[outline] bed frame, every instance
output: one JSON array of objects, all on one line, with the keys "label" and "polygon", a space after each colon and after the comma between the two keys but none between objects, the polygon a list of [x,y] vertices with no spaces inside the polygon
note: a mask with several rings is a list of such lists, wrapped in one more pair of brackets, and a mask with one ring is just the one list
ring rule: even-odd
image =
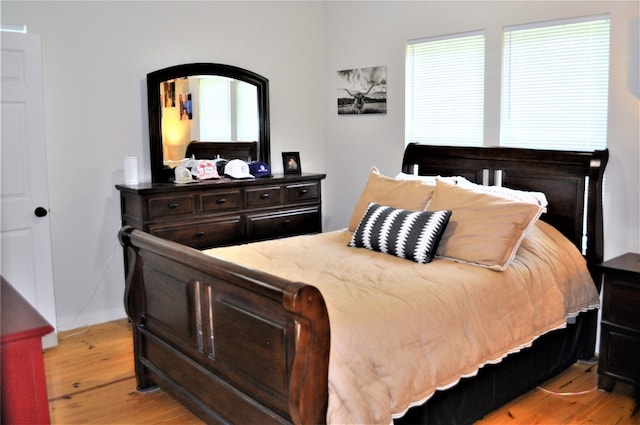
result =
[{"label": "bed frame", "polygon": [[[130,227],[124,227],[119,235],[128,259],[125,298],[125,307],[133,327],[134,359],[138,390],[145,391],[159,386],[208,423],[313,424],[326,422],[330,328],[324,300],[316,288],[301,282],[293,282],[211,257],[191,248],[155,237]],[[498,180],[510,188],[543,191],[549,200],[548,212],[542,218],[554,225],[581,249],[597,284],[601,278],[595,266],[602,261],[603,251],[601,188],[609,151],[581,152],[551,151],[508,148],[472,148],[440,147],[411,144],[405,150],[402,166],[404,172],[426,175],[461,175],[474,182],[490,184]],[[579,316],[576,324],[543,336],[530,348],[508,357],[498,365],[482,368],[477,377],[464,379],[453,388],[438,393],[422,406],[412,409],[397,422],[469,423],[526,391],[581,358],[593,358],[597,316],[592,312]]]}]

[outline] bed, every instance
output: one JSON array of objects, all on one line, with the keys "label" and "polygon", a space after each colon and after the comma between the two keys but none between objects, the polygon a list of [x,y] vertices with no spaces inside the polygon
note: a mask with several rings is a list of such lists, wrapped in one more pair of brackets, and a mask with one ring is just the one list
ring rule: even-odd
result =
[{"label": "bed", "polygon": [[[373,169],[346,230],[222,248],[201,252],[124,226],[119,235],[128,259],[124,306],[133,326],[134,359],[138,390],[144,391],[160,386],[208,423],[449,423],[471,423],[581,359],[593,359],[594,353],[600,275],[596,266],[602,261],[602,182],[609,151],[575,152],[503,148],[458,148],[410,144],[406,147],[399,176],[382,176]],[[516,204],[526,209],[528,225],[521,228],[515,249],[496,264],[487,264],[483,256],[492,249],[469,250],[467,242],[456,246],[457,238],[478,218],[503,216]],[[431,228],[426,258],[365,245],[371,229],[379,229],[382,214],[403,214],[427,220],[424,228]],[[495,186],[511,188],[519,196],[534,196],[535,201],[514,200],[485,215],[450,203],[455,198],[496,202]],[[419,198],[430,186],[428,199],[414,200],[392,185],[413,190]],[[427,204],[444,213],[421,212]],[[475,224],[493,232],[493,226],[481,221]],[[480,255],[480,258],[460,259],[454,255]],[[444,301],[449,292],[456,294],[452,301]],[[462,318],[447,315],[460,309]],[[373,296],[365,285],[374,282]],[[434,217],[445,223],[434,227]],[[394,367],[389,357],[402,362]],[[451,280],[462,272],[461,282]],[[396,318],[409,321],[395,325]],[[490,239],[502,240],[496,232]]]}]

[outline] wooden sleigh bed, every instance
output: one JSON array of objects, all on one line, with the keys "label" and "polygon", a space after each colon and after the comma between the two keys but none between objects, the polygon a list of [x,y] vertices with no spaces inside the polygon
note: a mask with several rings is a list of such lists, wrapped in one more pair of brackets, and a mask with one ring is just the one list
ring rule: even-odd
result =
[{"label": "wooden sleigh bed", "polygon": [[[126,251],[128,265],[124,305],[133,327],[134,358],[138,390],[145,391],[159,386],[208,423],[266,424],[271,423],[315,424],[327,422],[330,394],[336,391],[329,377],[332,337],[336,332],[329,317],[332,305],[325,303],[325,294],[315,286],[305,283],[305,278],[287,279],[254,267],[223,259],[225,251],[211,255],[125,226],[118,235]],[[470,148],[411,145],[406,148],[401,169],[403,173],[427,176],[460,176],[473,183],[492,185],[496,183],[522,191],[543,192],[549,203],[540,219],[550,224],[578,248],[599,291],[600,275],[596,266],[603,260],[602,181],[609,151],[581,152],[553,151],[506,148]],[[470,423],[561,371],[579,359],[593,359],[596,333],[597,310],[590,309],[536,338],[532,344],[520,344],[493,362],[487,362],[450,385],[439,386],[437,391],[393,416],[396,423]],[[232,247],[231,257],[244,254],[243,247]]]}]

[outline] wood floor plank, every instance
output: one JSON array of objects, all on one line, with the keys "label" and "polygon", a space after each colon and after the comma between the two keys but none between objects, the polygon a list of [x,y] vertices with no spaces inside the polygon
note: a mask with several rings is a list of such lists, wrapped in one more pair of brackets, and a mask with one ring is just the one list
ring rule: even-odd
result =
[{"label": "wood floor plank", "polygon": [[144,393],[135,391],[136,379],[132,377],[112,384],[74,395],[68,398],[57,399],[50,402],[50,415],[54,424],[204,424],[199,419],[164,392],[160,390]]},{"label": "wood floor plank", "polygon": [[[137,391],[133,367],[132,336],[130,324],[124,319],[77,330],[61,333],[59,346],[45,350],[45,363],[51,420],[55,424],[204,424],[199,419],[171,397],[161,390],[143,393]],[[640,425],[640,417],[631,386],[617,383],[613,393],[608,393],[597,389],[597,365],[578,362],[562,373],[535,389],[500,408],[478,421],[475,425],[556,425],[567,424]]]},{"label": "wood floor plank", "polygon": [[87,328],[61,333],[59,346],[49,348],[45,354],[47,385],[49,398],[61,397],[67,394],[95,387],[110,381],[134,376],[132,359],[131,330],[128,320],[121,320]]},{"label": "wood floor plank", "polygon": [[203,423],[183,406],[161,390],[143,393],[137,391],[133,365],[132,335],[130,323],[124,319],[62,333],[60,333],[60,344],[45,351],[45,363],[51,420],[52,424],[197,424]]}]

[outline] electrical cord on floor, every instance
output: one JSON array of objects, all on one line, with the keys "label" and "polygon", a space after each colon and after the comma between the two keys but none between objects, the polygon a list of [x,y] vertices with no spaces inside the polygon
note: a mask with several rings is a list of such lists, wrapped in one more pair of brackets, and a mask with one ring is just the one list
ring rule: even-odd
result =
[{"label": "electrical cord on floor", "polygon": [[[595,386],[589,389],[581,391],[559,392],[547,389],[541,386],[537,386],[537,389],[548,394],[564,397],[565,396],[578,396],[588,394],[593,392],[597,390],[599,386],[595,385]],[[597,360],[593,361],[578,360],[577,362],[587,364],[592,366],[584,371],[587,372],[595,365],[599,362]]]},{"label": "electrical cord on floor", "polygon": [[578,396],[588,394],[597,390],[598,389],[597,385],[587,390],[575,392],[558,392],[546,389],[540,386],[537,387],[537,389],[549,394],[557,396]]},{"label": "electrical cord on floor", "polygon": [[60,337],[57,339],[61,340],[65,340],[69,338],[84,334],[88,332],[90,330],[91,326],[92,325],[86,325],[83,329],[77,332],[75,332],[71,334],[65,335],[64,337]]}]

